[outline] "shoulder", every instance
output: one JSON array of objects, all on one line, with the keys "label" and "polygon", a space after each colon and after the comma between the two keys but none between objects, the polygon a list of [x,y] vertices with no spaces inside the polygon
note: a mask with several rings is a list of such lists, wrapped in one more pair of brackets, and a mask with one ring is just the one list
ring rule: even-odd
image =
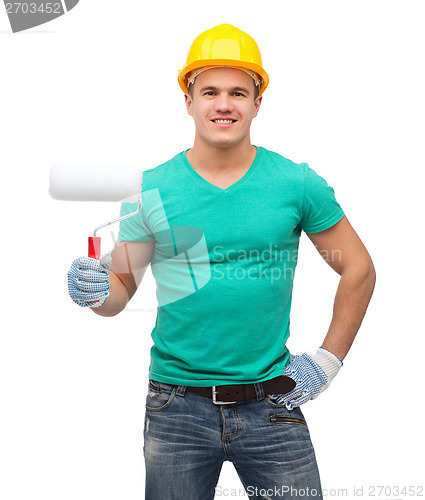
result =
[{"label": "shoulder", "polygon": [[289,178],[302,180],[306,175],[309,169],[308,164],[304,162],[300,163],[297,163],[282,155],[276,152],[267,149],[263,147],[257,149],[260,149],[262,162],[266,162],[274,168],[275,173],[279,173]]},{"label": "shoulder", "polygon": [[178,169],[178,166],[182,163],[181,157],[184,152],[180,152],[166,162],[159,165],[153,168],[144,170],[143,173],[143,185],[149,184],[150,185],[161,183],[165,181],[170,181],[172,174],[175,174]]}]

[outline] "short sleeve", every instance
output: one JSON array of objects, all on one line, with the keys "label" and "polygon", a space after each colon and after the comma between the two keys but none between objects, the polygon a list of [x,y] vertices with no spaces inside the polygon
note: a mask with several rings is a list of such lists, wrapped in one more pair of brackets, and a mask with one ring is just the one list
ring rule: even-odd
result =
[{"label": "short sleeve", "polygon": [[333,188],[327,184],[328,183],[306,164],[304,164],[305,168],[304,177],[304,187],[302,209],[301,228],[307,233],[314,233],[322,231],[331,227],[341,220],[344,215],[343,211],[336,199]]},{"label": "short sleeve", "polygon": [[[143,207],[141,212],[120,222],[120,226],[118,236],[118,241],[126,241],[141,242],[154,241],[154,237],[145,221],[143,210]],[[122,203],[121,207],[120,216],[124,216],[136,211],[138,207],[138,203]]]}]

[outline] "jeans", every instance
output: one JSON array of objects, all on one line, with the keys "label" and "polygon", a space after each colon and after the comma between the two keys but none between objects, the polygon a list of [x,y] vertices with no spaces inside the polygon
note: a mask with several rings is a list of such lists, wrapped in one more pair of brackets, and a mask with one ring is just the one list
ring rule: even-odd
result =
[{"label": "jeans", "polygon": [[146,500],[213,500],[223,462],[228,460],[233,464],[250,500],[268,499],[302,500],[322,498],[319,474],[307,424],[300,409],[287,410],[283,405],[275,403],[263,392],[262,383],[255,384],[257,397],[236,403],[217,405],[210,398],[187,391],[185,386],[174,387],[170,385],[150,380],[147,394],[144,428],[144,454],[146,470]]}]

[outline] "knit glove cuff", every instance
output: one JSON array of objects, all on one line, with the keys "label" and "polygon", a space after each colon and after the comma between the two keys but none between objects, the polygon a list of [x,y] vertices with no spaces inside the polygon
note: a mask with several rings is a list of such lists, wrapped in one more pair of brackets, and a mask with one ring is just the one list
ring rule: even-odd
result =
[{"label": "knit glove cuff", "polygon": [[338,373],[342,366],[343,366],[343,362],[335,355],[321,346],[316,352],[316,353],[310,356],[323,370],[327,377],[327,382],[323,387],[321,391],[322,392],[327,389],[332,381]]}]

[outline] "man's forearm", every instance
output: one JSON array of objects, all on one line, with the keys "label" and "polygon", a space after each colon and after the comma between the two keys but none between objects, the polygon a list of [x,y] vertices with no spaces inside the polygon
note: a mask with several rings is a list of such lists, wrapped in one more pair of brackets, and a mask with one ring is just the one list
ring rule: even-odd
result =
[{"label": "man's forearm", "polygon": [[101,316],[108,317],[114,316],[121,312],[126,306],[129,300],[129,296],[127,290],[119,278],[115,274],[111,272],[109,280],[110,284],[109,295],[107,299],[101,307],[95,308],[91,308],[92,311]]},{"label": "man's forearm", "polygon": [[334,354],[340,359],[344,359],[350,348],[360,327],[366,311],[375,286],[375,272],[372,262],[360,270],[356,268],[349,268],[342,273],[335,298],[332,319],[328,332],[322,345],[322,347]]}]

